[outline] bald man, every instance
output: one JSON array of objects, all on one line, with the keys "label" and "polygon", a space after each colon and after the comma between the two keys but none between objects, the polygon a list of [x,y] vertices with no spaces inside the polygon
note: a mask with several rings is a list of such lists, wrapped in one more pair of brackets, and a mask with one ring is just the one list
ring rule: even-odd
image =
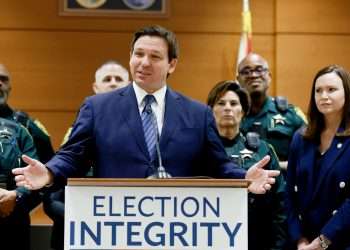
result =
[{"label": "bald man", "polygon": [[109,92],[110,91],[124,87],[129,83],[129,74],[127,70],[120,64],[115,61],[108,61],[102,65],[98,68],[95,74],[95,81],[93,84],[93,89],[96,94]]},{"label": "bald man", "polygon": [[[129,83],[129,75],[128,70],[116,61],[111,60],[104,63],[96,70],[95,75],[95,80],[93,84],[92,88],[95,94],[105,93],[127,86]],[[68,139],[71,132],[72,128],[69,128],[65,135],[61,145],[63,145]]]},{"label": "bald man", "polygon": [[238,72],[237,79],[242,86],[249,92],[251,99],[251,108],[250,112],[243,120],[241,124],[241,129],[243,133],[252,132],[256,132],[264,139],[274,147],[279,159],[281,168],[286,169],[287,167],[288,152],[290,143],[294,132],[304,125],[306,121],[305,115],[303,113],[299,108],[291,104],[289,104],[286,98],[280,96],[275,98],[268,96],[268,91],[271,81],[271,74],[267,60],[260,55],[255,53],[251,53],[241,61],[238,67]]}]

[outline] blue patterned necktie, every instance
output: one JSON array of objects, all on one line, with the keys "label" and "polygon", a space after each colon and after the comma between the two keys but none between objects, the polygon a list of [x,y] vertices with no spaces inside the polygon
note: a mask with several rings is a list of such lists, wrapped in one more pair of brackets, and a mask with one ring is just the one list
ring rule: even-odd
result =
[{"label": "blue patterned necktie", "polygon": [[141,115],[144,133],[144,135],[147,146],[151,160],[153,161],[155,156],[156,147],[157,133],[158,133],[157,128],[157,122],[154,114],[151,107],[151,104],[156,101],[154,96],[152,95],[147,95],[144,97],[144,101],[145,105]]}]

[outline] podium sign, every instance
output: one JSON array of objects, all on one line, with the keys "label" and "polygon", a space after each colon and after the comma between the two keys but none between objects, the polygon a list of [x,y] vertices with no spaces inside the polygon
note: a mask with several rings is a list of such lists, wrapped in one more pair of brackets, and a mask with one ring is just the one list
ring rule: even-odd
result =
[{"label": "podium sign", "polygon": [[110,179],[97,180],[80,179],[75,181],[70,180],[66,188],[65,205],[65,250],[92,249],[96,250],[123,249],[209,249],[213,250],[236,249],[242,250],[247,249],[247,183],[243,181],[206,179],[192,179],[150,180]]}]

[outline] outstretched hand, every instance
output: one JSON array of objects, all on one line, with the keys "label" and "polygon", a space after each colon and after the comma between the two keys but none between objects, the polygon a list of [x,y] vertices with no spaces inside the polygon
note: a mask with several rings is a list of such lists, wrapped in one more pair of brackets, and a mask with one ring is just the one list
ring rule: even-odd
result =
[{"label": "outstretched hand", "polygon": [[267,191],[271,189],[271,185],[275,183],[275,177],[279,175],[281,171],[275,170],[267,170],[263,169],[267,164],[270,160],[270,156],[267,155],[261,160],[255,164],[250,168],[248,170],[245,177],[246,179],[251,181],[251,183],[248,188],[249,191],[256,194],[263,194]]},{"label": "outstretched hand", "polygon": [[18,186],[22,186],[28,189],[32,190],[36,190],[41,188],[53,182],[53,178],[52,174],[46,167],[46,166],[39,161],[29,157],[25,155],[21,155],[24,162],[28,164],[26,167],[13,169],[12,172],[15,176],[16,185]]}]

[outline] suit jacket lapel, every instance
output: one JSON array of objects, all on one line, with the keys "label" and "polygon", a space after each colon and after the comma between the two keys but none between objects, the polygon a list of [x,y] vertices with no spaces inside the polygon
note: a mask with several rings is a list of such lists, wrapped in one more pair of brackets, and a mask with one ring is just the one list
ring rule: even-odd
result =
[{"label": "suit jacket lapel", "polygon": [[120,93],[121,99],[119,110],[122,114],[123,115],[126,122],[142,152],[149,158],[149,154],[147,148],[147,146],[145,140],[144,135],[141,118],[139,112],[136,96],[133,89],[131,84],[127,87]]},{"label": "suit jacket lapel", "polygon": [[318,180],[315,182],[317,183],[315,187],[314,192],[313,199],[315,198],[322,183],[327,176],[329,171],[331,170],[334,163],[337,159],[344,151],[350,144],[350,140],[349,139],[344,141],[338,139],[339,137],[334,139],[331,146],[329,150],[330,150],[325,156],[326,158],[324,162],[324,165],[321,167]]},{"label": "suit jacket lapel", "polygon": [[181,124],[181,113],[182,105],[181,107],[180,97],[174,92],[168,88],[166,94],[165,100],[165,104],[164,121],[160,139],[160,146],[161,150],[165,148],[168,141],[178,125]]},{"label": "suit jacket lapel", "polygon": [[302,153],[302,156],[298,167],[300,167],[301,168],[297,171],[300,172],[307,172],[308,174],[307,178],[308,180],[308,187],[306,190],[306,197],[312,197],[314,190],[314,182],[313,184],[314,178],[314,170],[315,158],[317,150],[317,145],[312,144],[311,146],[310,144],[305,147],[305,152]]}]

